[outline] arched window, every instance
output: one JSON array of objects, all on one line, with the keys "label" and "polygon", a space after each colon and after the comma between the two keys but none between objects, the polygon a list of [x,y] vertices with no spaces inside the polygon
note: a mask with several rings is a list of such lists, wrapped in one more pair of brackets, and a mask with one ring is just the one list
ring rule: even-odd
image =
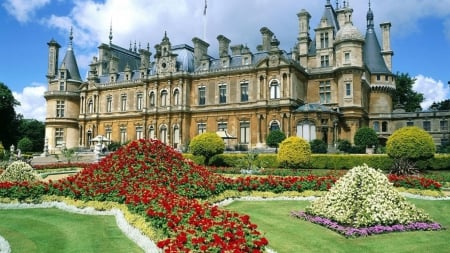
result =
[{"label": "arched window", "polygon": [[382,123],[382,127],[381,128],[382,132],[387,132],[388,130],[388,122],[387,121],[383,121]]},{"label": "arched window", "polygon": [[163,90],[162,92],[161,90],[161,106],[167,106],[168,93],[167,90]]},{"label": "arched window", "polygon": [[301,137],[309,142],[315,139],[316,139],[316,127],[314,123],[309,121],[302,121],[304,122],[299,122],[297,125],[297,136],[300,137]]},{"label": "arched window", "polygon": [[274,80],[272,82],[271,80],[270,87],[270,99],[279,99],[280,97],[280,89],[278,81]]},{"label": "arched window", "polygon": [[280,130],[280,127],[278,121],[275,121],[275,120],[271,122],[269,127],[269,131]]},{"label": "arched window", "polygon": [[173,95],[173,101],[174,105],[179,105],[180,103],[180,93],[179,89],[175,89]]},{"label": "arched window", "polygon": [[160,141],[164,143],[167,143],[167,127],[166,125],[162,125],[160,128]]},{"label": "arched window", "polygon": [[148,138],[151,139],[155,139],[155,131],[153,126],[150,126],[149,129],[148,134]]},{"label": "arched window", "polygon": [[180,131],[179,124],[178,126],[177,124],[173,126],[173,146],[174,148],[178,148],[180,143]]},{"label": "arched window", "polygon": [[155,105],[155,94],[152,90],[152,92],[150,92],[149,97],[149,102],[151,107],[154,107]]},{"label": "arched window", "polygon": [[374,121],[373,124],[373,128],[375,132],[379,132],[380,130],[380,126],[378,121]]},{"label": "arched window", "polygon": [[94,106],[93,101],[94,100],[90,99],[88,101],[88,113],[94,113]]}]

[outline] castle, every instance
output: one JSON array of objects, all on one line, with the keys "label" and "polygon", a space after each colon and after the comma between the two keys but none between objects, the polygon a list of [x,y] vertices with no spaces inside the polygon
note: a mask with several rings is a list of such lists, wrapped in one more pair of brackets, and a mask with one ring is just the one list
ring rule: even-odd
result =
[{"label": "castle", "polygon": [[217,58],[208,54],[209,43],[195,37],[191,44],[172,45],[166,33],[153,52],[148,48],[126,48],[113,44],[111,32],[108,44],[103,43],[98,46],[98,54],[91,62],[87,80],[81,78],[72,44],[73,38],[71,33],[69,46],[61,63],[58,62],[60,45],[52,39],[48,44],[48,91],[44,94],[47,104],[47,112],[45,124],[49,152],[55,152],[62,147],[72,148],[77,147],[92,148],[94,138],[99,135],[104,136],[105,140],[122,143],[141,138],[156,138],[177,149],[184,150],[194,136],[207,131],[219,132],[226,141],[228,148],[238,150],[266,147],[265,140],[270,131],[278,128],[288,136],[299,136],[308,140],[321,139],[331,147],[340,139],[352,141],[355,133],[362,126],[374,127],[381,137],[390,135],[395,128],[391,123],[393,110],[392,93],[395,89],[395,76],[392,72],[392,60],[393,52],[390,46],[390,23],[381,23],[381,45],[375,31],[374,15],[369,5],[366,17],[367,27],[364,36],[352,23],[352,9],[349,4],[333,7],[328,0],[319,23],[311,32],[310,25],[311,14],[302,9],[297,15],[299,28],[297,41],[292,52],[287,52],[279,48],[280,43],[269,28],[261,27],[262,43],[253,51],[243,44],[234,44],[222,34],[217,36],[219,46]]}]

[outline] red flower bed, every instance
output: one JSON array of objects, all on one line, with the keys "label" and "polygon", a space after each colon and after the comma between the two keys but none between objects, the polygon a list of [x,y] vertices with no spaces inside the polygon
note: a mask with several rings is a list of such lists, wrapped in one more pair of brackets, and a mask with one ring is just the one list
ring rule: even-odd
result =
[{"label": "red flower bed", "polygon": [[73,162],[69,163],[56,163],[40,165],[33,165],[33,168],[36,170],[52,169],[69,168],[85,168],[91,165],[92,163]]},{"label": "red flower bed", "polygon": [[389,174],[388,177],[389,181],[393,183],[394,186],[399,187],[411,188],[422,189],[426,189],[437,190],[441,189],[442,185],[438,182],[432,179],[427,178],[418,176],[400,176],[393,174]]}]

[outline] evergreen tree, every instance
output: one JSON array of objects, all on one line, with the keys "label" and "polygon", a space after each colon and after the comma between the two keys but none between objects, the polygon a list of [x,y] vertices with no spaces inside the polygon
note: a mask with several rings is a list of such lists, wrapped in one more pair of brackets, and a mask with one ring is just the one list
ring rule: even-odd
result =
[{"label": "evergreen tree", "polygon": [[418,109],[422,110],[420,103],[424,101],[424,95],[420,93],[415,92],[412,88],[413,84],[415,83],[416,79],[410,77],[408,73],[397,73],[396,80],[396,89],[393,95],[393,102],[399,104],[403,105],[406,112],[414,112]]},{"label": "evergreen tree", "polygon": [[1,120],[0,129],[0,143],[1,141],[7,150],[13,144],[15,145],[18,139],[18,118],[14,107],[20,105],[20,104],[14,97],[11,91],[4,83],[0,82],[0,116]]}]

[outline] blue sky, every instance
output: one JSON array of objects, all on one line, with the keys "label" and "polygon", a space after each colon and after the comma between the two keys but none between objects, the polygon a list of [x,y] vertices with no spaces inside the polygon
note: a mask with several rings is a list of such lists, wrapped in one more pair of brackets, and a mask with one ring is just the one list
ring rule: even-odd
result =
[{"label": "blue sky", "polygon": [[[22,104],[15,110],[28,118],[45,120],[45,101],[42,94],[46,91],[47,44],[52,38],[62,45],[60,57],[63,57],[68,45],[70,28],[73,27],[74,39],[74,48],[81,74],[85,76],[89,62],[97,53],[97,46],[101,43],[107,43],[111,25],[112,25],[113,43],[127,48],[131,42],[146,48],[148,42],[153,53],[155,44],[160,43],[165,31],[173,45],[185,43],[192,45],[192,37],[198,37],[206,40],[210,44],[209,51],[212,56],[217,57],[218,44],[216,37],[221,34],[230,39],[232,45],[245,43],[254,53],[261,42],[260,28],[265,26],[272,30],[281,43],[280,47],[289,52],[296,42],[298,31],[297,13],[303,8],[311,14],[311,35],[319,22],[326,0],[244,0],[208,0],[206,16],[203,15],[205,0],[199,0],[68,0],[3,0],[0,6],[0,25],[2,33],[0,44],[0,81],[6,84]],[[379,33],[379,23],[388,21],[392,23],[391,34],[391,48],[394,52],[393,63],[393,72],[407,73],[417,79],[413,89],[425,95],[426,100],[421,107],[426,108],[434,101],[440,101],[450,98],[450,88],[447,83],[450,79],[450,0],[409,0],[403,1],[381,0],[371,0],[371,7],[375,17],[376,28]],[[352,18],[355,26],[364,34],[366,30],[366,15],[368,8],[368,1],[350,1],[350,5],[354,10]],[[336,0],[330,1],[335,6]]]}]

